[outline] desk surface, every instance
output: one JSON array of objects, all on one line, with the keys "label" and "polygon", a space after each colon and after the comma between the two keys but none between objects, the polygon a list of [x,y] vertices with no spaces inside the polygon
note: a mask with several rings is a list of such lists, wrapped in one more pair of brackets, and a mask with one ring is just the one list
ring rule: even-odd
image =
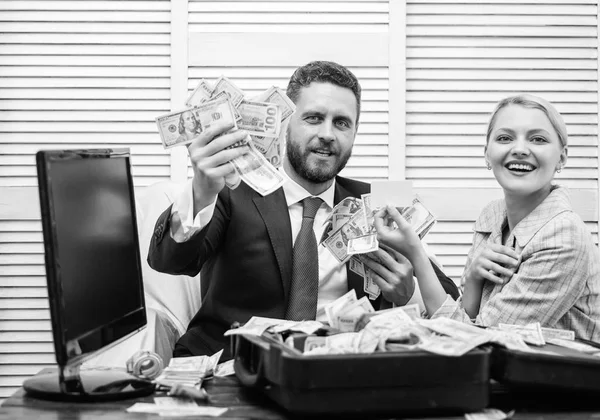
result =
[{"label": "desk surface", "polygon": [[[160,419],[167,418],[152,414],[128,413],[124,410],[135,402],[153,402],[153,397],[149,396],[135,400],[127,400],[103,403],[67,403],[40,400],[28,397],[21,388],[0,407],[0,420],[30,419],[49,420],[87,420],[100,419],[105,420]],[[283,420],[292,418],[279,409],[276,405],[255,391],[246,389],[240,386],[235,377],[216,378],[205,386],[214,402],[213,406],[229,407],[225,414],[215,419],[238,419]],[[560,394],[542,397],[545,402],[542,408],[518,408],[524,406],[522,398],[520,401],[496,399],[497,404],[491,403],[507,412],[512,408],[517,408],[513,419],[542,420],[567,420],[600,419],[600,395],[595,400],[599,401],[591,406],[595,409],[573,411],[577,404],[570,404],[571,408],[557,407],[551,403],[559,398],[564,401],[570,397]],[[446,416],[435,419],[460,420],[465,416]],[[186,417],[190,418],[205,418],[203,417]]]}]

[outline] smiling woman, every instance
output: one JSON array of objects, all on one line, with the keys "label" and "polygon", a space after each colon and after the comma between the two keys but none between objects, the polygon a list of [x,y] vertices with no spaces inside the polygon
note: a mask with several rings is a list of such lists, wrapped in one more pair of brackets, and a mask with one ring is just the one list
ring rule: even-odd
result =
[{"label": "smiling woman", "polygon": [[[553,184],[554,175],[567,163],[567,131],[561,116],[548,101],[526,94],[502,99],[492,114],[488,128],[485,161],[504,191],[504,199],[495,201],[486,206],[475,223],[473,243],[463,276],[464,294],[456,303],[439,289],[427,267],[422,262],[423,253],[418,239],[393,208],[381,213],[375,218],[380,240],[402,252],[411,260],[429,313],[436,317],[443,316],[487,326],[503,323],[524,325],[538,321],[545,327],[573,330],[577,337],[600,342],[600,256],[589,232],[580,217],[572,210],[567,189]],[[400,227],[396,231],[386,228],[385,217],[392,217]]]}]

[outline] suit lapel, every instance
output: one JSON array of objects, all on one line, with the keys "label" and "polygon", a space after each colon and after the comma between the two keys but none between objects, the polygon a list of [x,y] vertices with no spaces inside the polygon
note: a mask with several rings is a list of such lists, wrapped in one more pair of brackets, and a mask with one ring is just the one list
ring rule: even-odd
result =
[{"label": "suit lapel", "polygon": [[265,197],[257,196],[252,199],[265,224],[279,268],[282,280],[285,301],[287,302],[289,295],[292,273],[292,241],[291,226],[287,204],[284,193],[281,187],[277,191]]},{"label": "suit lapel", "polygon": [[[348,290],[355,289],[356,294],[359,299],[366,294],[364,291],[364,281],[363,277],[350,270],[348,262],[346,265],[348,287]],[[334,205],[336,205],[345,198],[352,196],[356,196],[348,190],[336,182],[336,185],[334,195]]]}]

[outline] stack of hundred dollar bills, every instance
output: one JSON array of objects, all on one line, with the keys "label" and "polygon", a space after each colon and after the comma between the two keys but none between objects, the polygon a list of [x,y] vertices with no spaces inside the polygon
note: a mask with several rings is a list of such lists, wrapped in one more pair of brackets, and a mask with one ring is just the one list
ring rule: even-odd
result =
[{"label": "stack of hundred dollar bills", "polygon": [[[226,123],[233,127],[230,132],[240,129],[245,131],[250,135],[242,142],[250,147],[249,152],[231,161],[241,179],[262,195],[267,195],[276,190],[282,185],[286,179],[275,169],[281,165],[283,145],[285,138],[285,129],[290,117],[295,110],[295,106],[282,89],[272,87],[252,98],[247,98],[244,92],[226,77],[222,76],[213,85],[204,79],[200,80],[196,88],[187,99],[183,109],[157,117],[156,121],[163,145],[166,149],[190,144],[214,123]],[[238,184],[228,183],[229,188],[235,188]]]},{"label": "stack of hundred dollar bills", "polygon": [[[374,301],[380,294],[380,289],[374,281],[374,273],[357,256],[361,254],[369,254],[370,257],[378,262],[379,258],[373,252],[380,248],[377,238],[377,234],[373,225],[373,215],[378,209],[371,208],[371,194],[363,194],[360,199],[353,197],[349,197],[343,200],[334,207],[332,213],[326,221],[326,227],[321,242],[335,257],[341,263],[349,262],[349,269],[363,277],[364,281],[364,292]],[[435,218],[417,196],[412,201],[412,205],[400,209],[401,214],[411,225],[422,240],[436,222]]]},{"label": "stack of hundred dollar bills", "polygon": [[249,335],[256,336],[267,335],[303,356],[314,356],[326,354],[339,354],[421,350],[440,355],[458,357],[485,343],[494,343],[510,349],[526,352],[559,354],[540,347],[548,343],[577,350],[589,354],[600,357],[599,349],[575,341],[574,331],[546,328],[542,328],[538,322],[524,326],[505,324],[486,329],[447,318],[423,319],[416,304],[375,312],[366,296],[358,300],[355,291],[351,290],[345,295],[326,306],[327,324],[316,321],[303,321],[299,322],[270,318],[252,317],[244,326],[227,331],[224,335]]}]

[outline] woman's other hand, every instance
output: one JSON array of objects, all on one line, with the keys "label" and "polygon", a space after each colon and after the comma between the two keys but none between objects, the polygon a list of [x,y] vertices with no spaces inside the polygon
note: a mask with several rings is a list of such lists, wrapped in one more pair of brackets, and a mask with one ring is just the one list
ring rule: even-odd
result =
[{"label": "woman's other hand", "polygon": [[465,274],[465,282],[481,282],[488,280],[497,284],[502,284],[508,281],[516,271],[520,263],[520,255],[512,248],[502,245],[491,243],[473,260]]}]

